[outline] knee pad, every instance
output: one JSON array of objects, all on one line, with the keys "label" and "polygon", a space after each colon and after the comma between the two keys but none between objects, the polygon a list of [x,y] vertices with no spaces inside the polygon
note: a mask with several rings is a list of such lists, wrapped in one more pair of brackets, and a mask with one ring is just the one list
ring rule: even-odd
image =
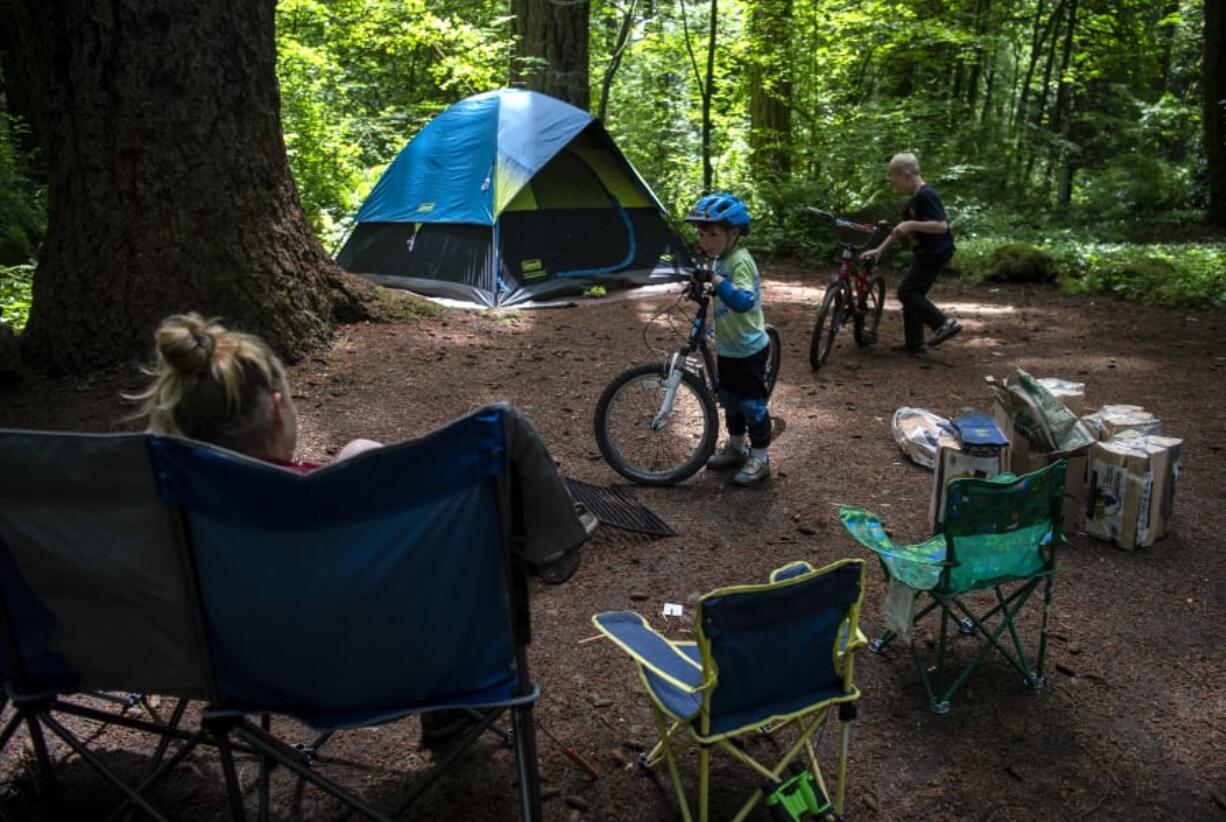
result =
[{"label": "knee pad", "polygon": [[751,426],[761,422],[766,418],[768,411],[766,400],[761,398],[754,398],[752,399],[742,399],[738,401],[737,408]]}]

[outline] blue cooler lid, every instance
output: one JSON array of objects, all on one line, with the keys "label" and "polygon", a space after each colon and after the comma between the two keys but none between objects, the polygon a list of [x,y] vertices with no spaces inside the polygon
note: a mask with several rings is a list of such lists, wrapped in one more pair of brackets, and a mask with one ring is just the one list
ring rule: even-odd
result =
[{"label": "blue cooler lid", "polygon": [[963,445],[982,446],[1004,446],[1010,443],[1000,430],[992,416],[981,413],[975,413],[954,418],[953,424]]}]

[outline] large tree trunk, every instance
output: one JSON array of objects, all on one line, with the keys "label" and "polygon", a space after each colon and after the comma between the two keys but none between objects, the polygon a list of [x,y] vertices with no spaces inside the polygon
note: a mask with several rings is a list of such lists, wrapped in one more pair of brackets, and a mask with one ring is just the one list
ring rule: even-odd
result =
[{"label": "large tree trunk", "polygon": [[585,110],[590,106],[588,29],[591,4],[585,0],[561,3],[550,0],[511,0],[512,30],[515,42],[511,68],[511,81],[530,90],[550,95]]},{"label": "large tree trunk", "polygon": [[790,62],[790,34],[792,27],[792,0],[759,0],[752,6],[750,25],[752,52],[750,70],[750,161],[754,180],[758,183],[786,181],[790,168],[791,97],[792,93]]},{"label": "large tree trunk", "polygon": [[1226,62],[1223,58],[1223,51],[1226,47],[1226,0],[1205,0],[1204,13],[1204,66],[1203,95],[1205,112],[1204,123],[1204,137],[1208,171],[1209,193],[1208,221],[1213,225],[1226,226]]},{"label": "large tree trunk", "polygon": [[288,167],[279,116],[279,92],[275,71],[274,0],[212,0],[171,4],[158,0],[117,0],[106,4],[26,1],[25,9],[37,43],[49,173],[49,230],[35,276],[33,308],[22,346],[32,362],[59,370],[79,371],[149,354],[153,328],[167,314],[191,310],[224,318],[231,326],[259,334],[291,361],[327,342],[333,305],[328,283],[336,270],[307,227]]}]

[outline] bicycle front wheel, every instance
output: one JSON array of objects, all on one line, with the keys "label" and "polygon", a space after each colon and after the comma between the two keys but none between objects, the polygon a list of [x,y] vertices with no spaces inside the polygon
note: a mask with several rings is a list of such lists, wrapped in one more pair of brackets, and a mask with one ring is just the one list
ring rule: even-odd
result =
[{"label": "bicycle front wheel", "polygon": [[772,325],[768,324],[765,329],[769,340],[768,350],[769,350],[764,379],[768,397],[772,392],[778,378],[782,351],[780,335],[777,329]]},{"label": "bicycle front wheel", "polygon": [[655,486],[672,485],[687,479],[705,464],[714,449],[719,425],[717,404],[702,380],[690,371],[683,371],[671,408],[665,416],[663,406],[667,389],[667,366],[662,364],[644,364],[629,369],[618,376],[606,387],[597,404],[595,419],[595,436],[602,455],[612,468],[624,477],[638,484]]},{"label": "bicycle front wheel", "polygon": [[875,274],[869,280],[866,292],[859,297],[859,309],[854,322],[854,335],[856,343],[861,347],[872,346],[877,342],[879,325],[884,307],[885,297],[885,281],[883,275]]},{"label": "bicycle front wheel", "polygon": [[833,347],[834,340],[845,316],[847,304],[847,287],[842,281],[836,279],[830,283],[818,311],[810,345],[809,358],[812,370],[817,371],[825,364]]}]

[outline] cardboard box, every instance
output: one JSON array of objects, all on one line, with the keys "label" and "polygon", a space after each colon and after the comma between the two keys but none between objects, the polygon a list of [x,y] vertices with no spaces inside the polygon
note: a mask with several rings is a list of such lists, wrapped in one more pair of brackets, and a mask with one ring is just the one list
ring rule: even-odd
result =
[{"label": "cardboard box", "polygon": [[1081,417],[1085,414],[1085,384],[1051,377],[1037,379],[1037,382],[1044,386],[1076,416]]},{"label": "cardboard box", "polygon": [[960,417],[953,422],[963,433],[966,442],[943,431],[938,444],[938,454],[934,468],[934,480],[930,503],[930,519],[934,533],[940,532],[943,526],[944,508],[948,483],[958,477],[992,478],[1008,470],[1008,449],[1007,441],[999,429],[987,415],[976,415],[972,418]]},{"label": "cardboard box", "polygon": [[1173,503],[1179,471],[1182,440],[1154,435],[1131,434],[1095,444],[1090,451],[1086,531],[1093,537],[1111,541],[1125,549],[1150,546],[1173,527]]},{"label": "cardboard box", "polygon": [[1106,405],[1093,414],[1082,417],[1082,421],[1096,438],[1102,442],[1108,441],[1125,431],[1131,430],[1143,435],[1161,435],[1161,421],[1153,414],[1144,410],[1143,407],[1132,405]]}]

